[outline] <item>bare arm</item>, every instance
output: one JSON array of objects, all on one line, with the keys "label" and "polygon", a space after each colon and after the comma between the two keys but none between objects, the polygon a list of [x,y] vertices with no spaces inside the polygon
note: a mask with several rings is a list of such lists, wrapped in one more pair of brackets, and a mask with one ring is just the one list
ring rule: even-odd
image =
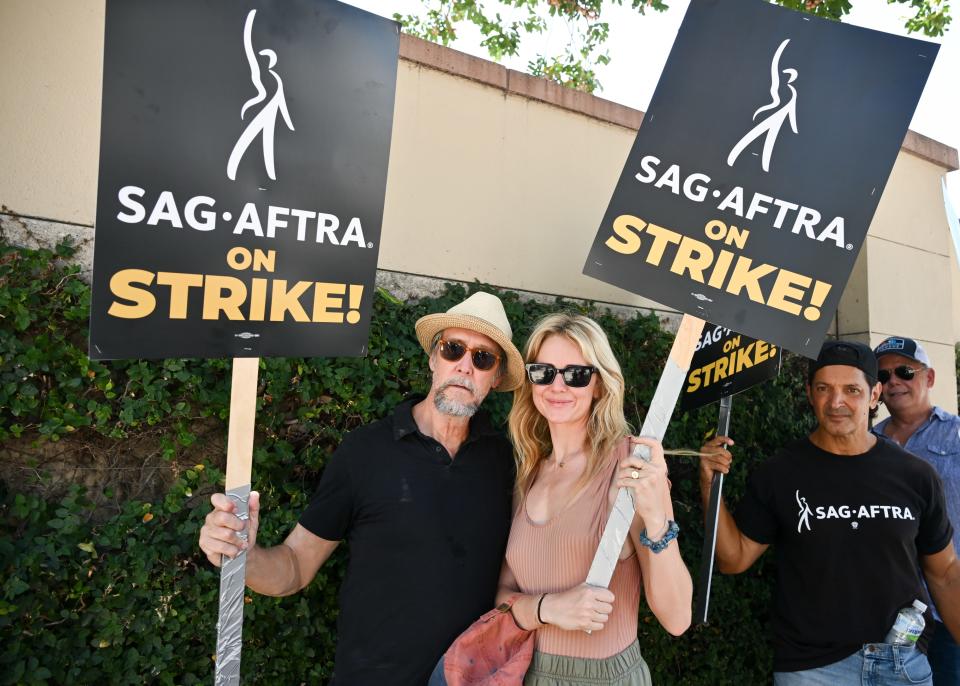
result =
[{"label": "bare arm", "polygon": [[[563,592],[542,594],[523,594],[508,563],[503,560],[496,598],[497,605],[513,599],[512,614],[517,624],[524,629],[536,629],[546,624],[552,624],[566,630],[601,630],[612,612],[613,594],[607,589],[589,587],[584,584]],[[515,492],[512,511],[516,513],[522,499]],[[538,606],[540,618],[542,622],[538,619]]]},{"label": "bare arm", "polygon": [[921,564],[927,583],[937,609],[945,625],[955,640],[960,642],[960,561],[951,541],[940,553],[921,557]]},{"label": "bare arm", "polygon": [[[724,502],[721,499],[718,516],[716,549],[718,569],[724,574],[738,574],[749,568],[766,550],[769,546],[752,540],[740,531]],[[701,496],[704,512],[708,510],[712,480],[715,473],[728,474],[732,461],[732,454],[726,449],[726,445],[733,445],[733,441],[727,437],[717,436],[702,447],[701,452],[707,455],[700,458],[700,484]]]},{"label": "bare arm", "polygon": [[[622,487],[632,488],[638,516],[634,518],[624,552],[627,556],[633,548],[637,552],[647,604],[667,632],[678,637],[689,628],[692,617],[692,581],[688,570],[681,557],[678,543],[675,539],[657,554],[640,543],[640,534],[645,530],[648,538],[657,541],[667,533],[667,524],[674,516],[662,446],[652,439],[640,438],[633,441],[650,447],[651,462],[647,463],[640,458],[629,456],[621,463],[612,485],[611,498]],[[635,479],[631,476],[635,471],[639,476]]]},{"label": "bare arm", "polygon": [[[282,544],[268,548],[259,547],[256,543],[260,508],[259,493],[253,491],[248,501],[249,521],[245,523],[235,515],[235,503],[223,494],[214,494],[210,500],[214,508],[207,516],[200,533],[199,545],[213,565],[219,567],[223,555],[233,558],[243,550],[247,550],[246,573],[246,585],[254,591],[269,596],[285,596],[298,592],[311,582],[320,568],[340,543],[320,538],[298,524]],[[248,540],[244,542],[237,534],[246,527]]]},{"label": "bare arm", "polygon": [[[513,598],[512,613],[517,624],[523,629],[536,629],[546,624],[551,624],[565,630],[574,631],[598,631],[603,628],[608,619],[613,607],[614,596],[608,589],[591,587],[584,584],[562,592],[542,594],[524,594],[520,592],[515,577],[506,561],[503,562],[496,599],[497,605]],[[540,608],[540,617],[543,621],[538,621],[537,612],[538,604]]]}]

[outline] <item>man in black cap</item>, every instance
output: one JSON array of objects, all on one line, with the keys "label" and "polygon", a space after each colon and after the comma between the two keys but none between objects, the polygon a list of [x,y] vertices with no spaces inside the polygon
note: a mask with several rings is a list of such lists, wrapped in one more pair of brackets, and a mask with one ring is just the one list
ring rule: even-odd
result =
[{"label": "man in black cap", "polygon": [[[774,683],[778,686],[867,683],[888,684],[931,684],[929,663],[921,648],[882,644],[900,609],[926,597],[920,573],[921,567],[948,629],[960,635],[960,565],[951,542],[952,533],[938,476],[928,464],[869,432],[869,416],[881,397],[876,357],[871,349],[859,343],[828,341],[809,367],[806,392],[819,424],[809,436],[785,448],[753,471],[735,519],[722,503],[717,532],[717,565],[724,574],[745,572],[772,543],[777,557],[777,581],[772,621],[774,640]],[[728,473],[732,459],[728,437],[718,437],[703,447],[701,462],[701,490],[705,508],[714,472]]]},{"label": "man in black cap", "polygon": [[[934,405],[930,396],[936,376],[927,352],[918,341],[906,337],[892,336],[884,340],[874,351],[878,359],[878,377],[883,389],[881,398],[891,415],[871,429],[876,435],[888,438],[933,466],[943,482],[948,515],[954,528],[953,544],[956,550],[960,551],[960,417]],[[935,605],[932,609],[935,622],[928,653],[936,686],[960,686],[960,647],[947,630]]]}]

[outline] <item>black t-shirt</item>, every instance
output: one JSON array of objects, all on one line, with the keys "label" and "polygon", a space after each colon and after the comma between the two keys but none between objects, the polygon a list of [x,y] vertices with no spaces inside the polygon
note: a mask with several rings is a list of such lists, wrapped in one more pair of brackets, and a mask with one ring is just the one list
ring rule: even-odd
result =
[{"label": "black t-shirt", "polygon": [[[735,518],[743,534],[758,543],[773,544],[777,562],[777,582],[773,620],[775,671],[796,671],[829,665],[858,651],[864,643],[882,642],[900,609],[926,596],[921,580],[919,556],[938,553],[951,542],[952,529],[946,513],[943,491],[938,475],[928,464],[882,438],[866,453],[850,456],[828,453],[804,439],[784,449],[753,472]],[[933,627],[928,613],[928,629]]]},{"label": "black t-shirt", "polygon": [[397,407],[392,416],[350,432],[329,461],[315,495],[299,523],[322,539],[349,541],[349,563],[340,592],[340,609],[333,684],[345,686],[423,686],[441,655],[460,632],[493,606],[511,519],[511,502],[515,471],[510,444],[482,412],[471,418],[469,436],[453,460],[437,441],[418,432],[410,409],[420,398],[410,398]]}]

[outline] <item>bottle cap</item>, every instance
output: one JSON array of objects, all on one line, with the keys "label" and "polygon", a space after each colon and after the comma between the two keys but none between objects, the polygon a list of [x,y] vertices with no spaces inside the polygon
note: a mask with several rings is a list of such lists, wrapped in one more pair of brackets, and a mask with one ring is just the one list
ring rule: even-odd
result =
[{"label": "bottle cap", "polygon": [[927,610],[927,605],[919,600],[913,600],[913,607],[917,609],[922,613]]}]

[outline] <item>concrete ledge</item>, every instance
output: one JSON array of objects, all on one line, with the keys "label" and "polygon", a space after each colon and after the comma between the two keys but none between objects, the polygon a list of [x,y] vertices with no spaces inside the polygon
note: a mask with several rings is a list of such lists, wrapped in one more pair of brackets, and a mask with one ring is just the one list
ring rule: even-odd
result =
[{"label": "concrete ledge", "polygon": [[[405,34],[401,34],[399,58],[425,67],[475,81],[501,90],[505,93],[541,102],[632,130],[637,130],[642,122],[643,112],[593,95],[561,86],[557,83],[509,69],[495,63]],[[960,168],[957,150],[913,131],[908,131],[901,149],[951,171]]]},{"label": "concrete ledge", "polygon": [[18,216],[12,214],[0,213],[0,240],[8,244],[34,249],[44,248],[54,249],[58,243],[69,237],[77,248],[77,252],[72,259],[73,263],[80,265],[82,278],[89,283],[92,273],[94,234],[93,227]]},{"label": "concrete ledge", "polygon": [[957,149],[945,145],[933,139],[913,131],[909,129],[902,145],[902,149],[930,162],[944,167],[949,171],[956,171],[960,166]]}]

